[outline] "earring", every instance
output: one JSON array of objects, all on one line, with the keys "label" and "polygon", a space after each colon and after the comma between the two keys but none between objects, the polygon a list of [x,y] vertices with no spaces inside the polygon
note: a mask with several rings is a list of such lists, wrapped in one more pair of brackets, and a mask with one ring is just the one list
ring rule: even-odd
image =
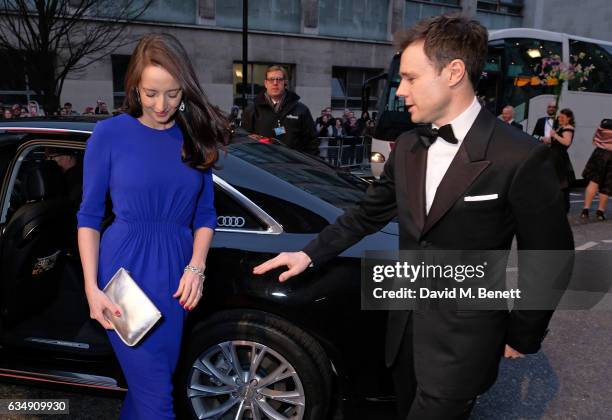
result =
[{"label": "earring", "polygon": [[184,101],[181,101],[181,103],[179,107],[179,110],[182,112],[184,112],[186,108]]}]

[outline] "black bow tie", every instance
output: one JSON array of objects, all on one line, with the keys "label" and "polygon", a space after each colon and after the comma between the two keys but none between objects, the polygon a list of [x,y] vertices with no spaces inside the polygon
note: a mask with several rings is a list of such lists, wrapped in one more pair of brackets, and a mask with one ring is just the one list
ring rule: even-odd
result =
[{"label": "black bow tie", "polygon": [[458,139],[454,135],[451,124],[447,124],[437,129],[430,127],[420,127],[418,130],[419,138],[425,147],[428,148],[435,142],[438,137],[442,138],[447,142],[453,144],[458,144]]}]

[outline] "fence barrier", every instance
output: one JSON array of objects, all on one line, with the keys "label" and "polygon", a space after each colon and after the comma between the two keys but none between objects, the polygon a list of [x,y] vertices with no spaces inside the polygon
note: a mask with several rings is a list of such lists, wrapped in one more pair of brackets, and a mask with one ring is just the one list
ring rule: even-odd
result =
[{"label": "fence barrier", "polygon": [[369,158],[371,151],[371,136],[351,136],[349,137],[319,137],[320,144],[319,149],[321,158],[325,160],[333,166],[352,169],[364,169],[370,166]]}]

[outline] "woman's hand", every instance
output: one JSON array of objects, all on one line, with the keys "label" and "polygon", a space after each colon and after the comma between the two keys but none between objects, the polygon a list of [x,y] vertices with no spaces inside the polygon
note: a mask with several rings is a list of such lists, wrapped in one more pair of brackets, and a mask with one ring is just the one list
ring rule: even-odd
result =
[{"label": "woman's hand", "polygon": [[179,298],[179,303],[187,310],[193,310],[197,305],[202,297],[203,285],[204,281],[197,273],[190,271],[185,271],[182,276],[177,290],[172,297]]},{"label": "woman's hand", "polygon": [[87,300],[90,310],[90,318],[94,319],[100,323],[105,329],[114,329],[113,325],[110,323],[104,315],[104,311],[108,310],[107,314],[117,317],[122,316],[119,307],[110,300],[103,291],[102,291],[97,287],[86,291]]}]

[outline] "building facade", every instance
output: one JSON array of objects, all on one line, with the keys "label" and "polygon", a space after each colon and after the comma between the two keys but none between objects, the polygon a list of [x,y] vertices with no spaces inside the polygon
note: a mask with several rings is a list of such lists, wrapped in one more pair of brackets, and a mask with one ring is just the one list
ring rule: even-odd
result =
[{"label": "building facade", "polygon": [[[290,88],[296,90],[316,118],[322,108],[331,106],[336,114],[346,108],[357,110],[361,108],[361,86],[365,80],[385,70],[394,52],[392,43],[393,33],[425,17],[451,12],[461,11],[479,20],[490,29],[529,26],[612,40],[609,18],[612,13],[612,4],[605,0],[586,0],[605,12],[597,14],[584,5],[575,11],[562,0],[274,0],[249,0],[248,77],[246,88],[247,99],[251,99],[263,88],[264,70],[270,64],[282,63],[291,75]],[[190,55],[204,89],[212,102],[228,112],[233,104],[242,105],[242,0],[156,0],[137,21],[131,22],[128,36],[135,40],[78,74],[67,77],[62,94],[62,102],[70,101],[79,113],[99,99],[108,103],[110,108],[118,107],[123,99],[123,79],[129,56],[138,38],[150,32],[167,32],[173,34],[184,44]],[[7,97],[29,97],[27,90],[15,90],[7,83],[0,87],[0,101],[5,102]],[[602,23],[596,29],[590,23],[592,18]],[[371,102],[375,102],[378,90],[375,86]]]}]

